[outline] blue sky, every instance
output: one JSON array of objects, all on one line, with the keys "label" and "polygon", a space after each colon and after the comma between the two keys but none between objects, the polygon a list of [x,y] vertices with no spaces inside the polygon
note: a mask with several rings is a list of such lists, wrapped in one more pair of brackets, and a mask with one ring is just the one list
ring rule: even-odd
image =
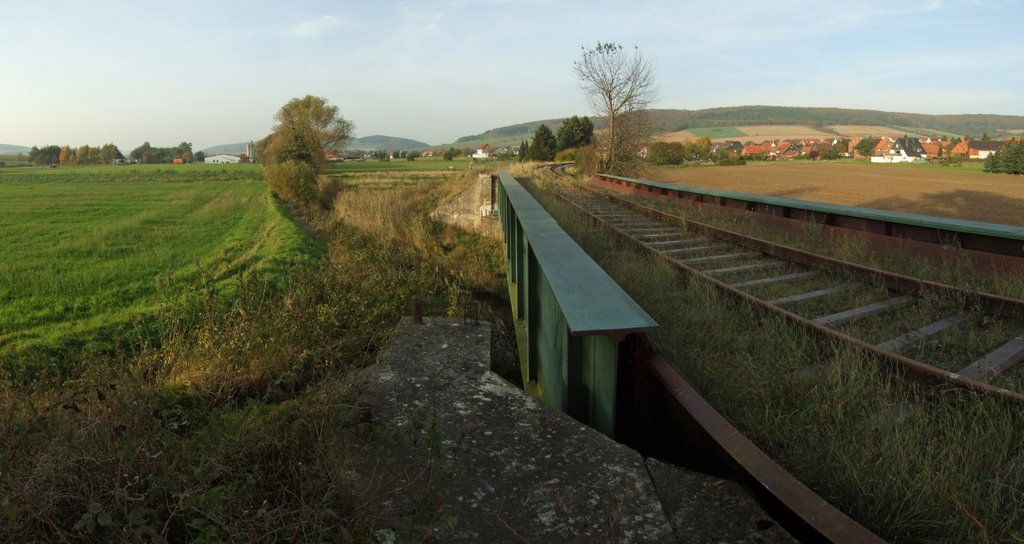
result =
[{"label": "blue sky", "polygon": [[126,153],[146,140],[163,147],[190,140],[197,148],[261,138],[271,130],[274,112],[291,98],[310,94],[324,96],[356,125],[357,135],[387,134],[438,144],[507,124],[589,113],[570,66],[582,47],[602,40],[638,47],[654,62],[659,95],[654,107],[691,109],[752,104],[849,107],[927,113],[995,113],[1024,115],[1024,3],[1017,0],[905,0],[900,2],[632,1],[464,0],[343,2],[309,1],[185,2],[57,1],[6,4],[0,39],[0,143],[22,145],[117,143]]}]

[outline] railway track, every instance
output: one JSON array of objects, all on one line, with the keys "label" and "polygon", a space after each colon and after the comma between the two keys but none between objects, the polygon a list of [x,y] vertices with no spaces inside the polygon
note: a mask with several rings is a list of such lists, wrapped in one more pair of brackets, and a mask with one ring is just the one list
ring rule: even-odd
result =
[{"label": "railway track", "polygon": [[[855,345],[913,379],[934,384],[948,384],[1017,402],[1024,400],[1024,358],[1024,301],[959,289],[952,286],[901,275],[821,256],[698,222],[611,195],[584,188],[560,190],[559,196],[571,205],[651,253],[656,254],[686,274],[693,275],[735,297],[772,312],[819,335]],[[564,176],[559,165],[551,171]]]}]

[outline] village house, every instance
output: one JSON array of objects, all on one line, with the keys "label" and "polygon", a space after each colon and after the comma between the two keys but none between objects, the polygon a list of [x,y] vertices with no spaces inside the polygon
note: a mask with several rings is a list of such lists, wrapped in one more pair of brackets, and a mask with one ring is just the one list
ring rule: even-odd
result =
[{"label": "village house", "polygon": [[754,158],[757,157],[765,158],[769,156],[771,149],[770,145],[748,143],[750,144],[744,146],[742,152],[743,156]]},{"label": "village house", "polygon": [[926,153],[919,139],[910,137],[898,138],[882,138],[876,146],[870,160],[874,163],[920,162],[925,159]]},{"label": "village house", "polygon": [[486,159],[491,157],[494,153],[495,149],[487,144],[481,144],[476,150],[470,157],[474,159]]},{"label": "village house", "polygon": [[971,159],[985,159],[990,155],[1002,148],[1005,142],[997,140],[963,140],[950,151],[950,155]]},{"label": "village house", "polygon": [[743,151],[743,144],[738,141],[726,141],[722,142],[713,142],[709,148],[709,152],[713,155],[719,154],[740,155]]},{"label": "village house", "polygon": [[941,148],[941,144],[936,142],[935,143],[922,140],[921,143],[923,149],[925,153],[925,158],[932,158],[939,157],[940,150]]}]

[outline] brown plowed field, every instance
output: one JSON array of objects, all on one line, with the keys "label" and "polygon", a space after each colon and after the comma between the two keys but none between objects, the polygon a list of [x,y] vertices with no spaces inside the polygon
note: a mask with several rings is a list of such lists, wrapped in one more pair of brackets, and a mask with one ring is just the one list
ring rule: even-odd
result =
[{"label": "brown plowed field", "polygon": [[1024,225],[1024,177],[986,173],[955,167],[896,165],[873,165],[865,163],[789,162],[785,163],[749,163],[745,166],[655,169],[647,177],[694,187],[711,188],[862,207],[1014,225]]}]

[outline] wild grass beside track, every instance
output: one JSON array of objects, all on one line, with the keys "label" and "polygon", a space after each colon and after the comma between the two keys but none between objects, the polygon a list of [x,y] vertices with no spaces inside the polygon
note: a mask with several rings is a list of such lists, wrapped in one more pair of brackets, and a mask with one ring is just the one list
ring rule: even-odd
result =
[{"label": "wild grass beside track", "polygon": [[618,239],[612,231],[591,222],[547,192],[534,193],[567,231],[661,324],[652,337],[689,381],[743,432],[806,484],[853,518],[892,542],[1020,542],[1024,537],[1024,414],[1019,407],[947,389],[921,388],[892,374],[862,352],[810,337],[779,318],[731,300],[701,282],[683,277],[672,266]]}]

